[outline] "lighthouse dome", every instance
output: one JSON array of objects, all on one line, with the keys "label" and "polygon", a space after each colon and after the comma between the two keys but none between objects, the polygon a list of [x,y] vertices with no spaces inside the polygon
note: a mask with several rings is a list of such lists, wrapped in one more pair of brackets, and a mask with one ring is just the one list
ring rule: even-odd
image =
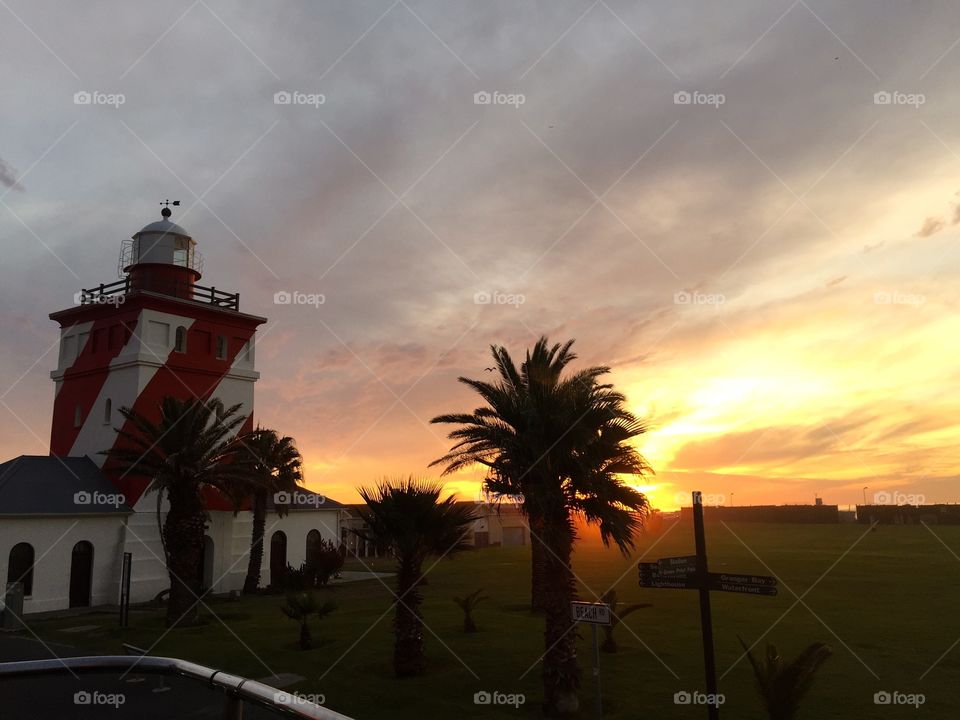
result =
[{"label": "lighthouse dome", "polygon": [[134,234],[133,239],[139,235],[148,233],[169,234],[177,235],[185,237],[191,237],[189,233],[182,227],[166,218],[150,223]]}]

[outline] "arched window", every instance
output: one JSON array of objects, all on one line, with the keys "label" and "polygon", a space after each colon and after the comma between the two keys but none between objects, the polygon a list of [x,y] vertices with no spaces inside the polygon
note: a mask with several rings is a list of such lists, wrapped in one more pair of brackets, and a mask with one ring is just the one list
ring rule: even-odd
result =
[{"label": "arched window", "polygon": [[83,540],[76,543],[72,551],[69,584],[69,607],[89,607],[91,603],[91,596],[94,550],[93,545],[88,541]]},{"label": "arched window", "polygon": [[178,326],[175,332],[175,338],[174,351],[181,353],[186,353],[186,338],[187,332],[185,326]]},{"label": "arched window", "polygon": [[306,536],[305,557],[308,564],[312,561],[314,555],[320,548],[322,539],[319,531],[315,529],[311,529]]},{"label": "arched window", "polygon": [[287,541],[286,534],[282,531],[275,531],[271,537],[270,550],[270,584],[274,587],[280,587],[286,574],[287,560]]},{"label": "arched window", "polygon": [[104,405],[104,409],[103,424],[108,426],[111,422],[112,418],[112,401],[110,398],[106,398]]},{"label": "arched window", "polygon": [[8,570],[7,583],[14,583],[18,582],[23,584],[24,596],[32,596],[32,587],[34,564],[34,548],[28,543],[20,542],[11,549],[8,561]]}]

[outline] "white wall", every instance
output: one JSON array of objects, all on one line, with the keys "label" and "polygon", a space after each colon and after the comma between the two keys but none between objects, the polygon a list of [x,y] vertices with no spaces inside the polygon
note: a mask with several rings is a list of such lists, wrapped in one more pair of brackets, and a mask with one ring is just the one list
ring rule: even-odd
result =
[{"label": "white wall", "polygon": [[24,613],[41,612],[69,607],[69,589],[72,552],[75,543],[86,540],[93,545],[93,566],[91,590],[91,605],[114,604],[119,603],[119,586],[122,557],[121,544],[123,515],[104,517],[52,517],[4,518],[0,522],[0,577],[5,585],[8,578],[8,565],[10,550],[20,542],[29,542],[34,548],[34,567],[32,595],[24,600]]}]

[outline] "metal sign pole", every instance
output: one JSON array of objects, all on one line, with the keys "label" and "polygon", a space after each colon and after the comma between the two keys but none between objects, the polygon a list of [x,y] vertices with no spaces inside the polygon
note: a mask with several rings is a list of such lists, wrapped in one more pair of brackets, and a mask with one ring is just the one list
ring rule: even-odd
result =
[{"label": "metal sign pole", "polygon": [[599,640],[598,642],[598,624],[592,624],[593,644],[593,671],[596,683],[596,713],[598,718],[602,717],[603,712],[602,705],[602,695],[600,671]]},{"label": "metal sign pole", "polygon": [[[718,697],[714,652],[713,632],[710,601],[710,595],[703,515],[702,496],[700,491],[694,491],[692,495],[695,542],[697,562],[697,572],[699,583],[699,596],[706,686],[709,701]],[[719,712],[717,704],[707,702],[708,720],[719,720]]]},{"label": "metal sign pole", "polygon": [[126,551],[123,555],[121,585],[120,610],[120,626],[124,628],[128,627],[129,617],[130,591],[131,577],[132,553]]}]

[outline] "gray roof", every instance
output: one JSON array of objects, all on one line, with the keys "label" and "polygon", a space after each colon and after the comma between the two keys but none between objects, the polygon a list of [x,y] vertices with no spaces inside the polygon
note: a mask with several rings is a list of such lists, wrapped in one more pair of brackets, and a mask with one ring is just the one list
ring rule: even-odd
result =
[{"label": "gray roof", "polygon": [[95,463],[88,457],[28,456],[24,455],[0,464],[0,516],[39,515],[103,515],[128,514],[133,512],[117,489],[102,473]]}]

